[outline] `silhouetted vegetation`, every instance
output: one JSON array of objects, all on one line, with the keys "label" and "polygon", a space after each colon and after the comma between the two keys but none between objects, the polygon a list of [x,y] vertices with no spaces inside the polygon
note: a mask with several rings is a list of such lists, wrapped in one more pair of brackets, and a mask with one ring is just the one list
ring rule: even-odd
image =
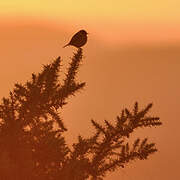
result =
[{"label": "silhouetted vegetation", "polygon": [[153,105],[149,104],[143,109],[139,109],[137,101],[132,110],[123,109],[112,124],[110,121],[105,120],[103,125],[99,124],[95,120],[91,120],[92,124],[95,129],[95,133],[90,137],[78,136],[78,142],[73,144],[72,148],[65,143],[64,132],[68,129],[64,123],[60,113],[69,98],[74,95],[85,86],[85,82],[77,82],[76,77],[82,58],[82,50],[80,47],[72,58],[66,73],[65,79],[60,81],[61,58],[59,57],[51,63],[44,66],[42,71],[38,74],[32,74],[32,78],[24,84],[16,83],[14,89],[10,93],[8,98],[3,98],[0,107],[0,179],[5,180],[84,180],[89,178],[93,180],[99,180],[104,178],[108,172],[112,172],[120,168],[124,168],[130,161],[138,159],[142,160],[146,159],[157,150],[154,143],[148,142],[147,138],[141,139],[137,139],[132,143],[128,143],[130,136],[137,128],[159,126],[161,123],[158,117],[152,117],[147,114]]}]

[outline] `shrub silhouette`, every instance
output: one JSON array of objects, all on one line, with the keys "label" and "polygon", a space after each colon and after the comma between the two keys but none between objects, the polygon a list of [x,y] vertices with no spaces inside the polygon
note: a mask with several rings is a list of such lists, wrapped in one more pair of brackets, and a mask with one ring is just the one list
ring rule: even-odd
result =
[{"label": "shrub silhouette", "polygon": [[0,175],[2,180],[84,180],[89,178],[93,180],[99,180],[104,178],[108,172],[113,172],[119,168],[123,168],[130,161],[138,159],[142,160],[146,159],[157,150],[154,143],[149,143],[146,137],[141,140],[138,138],[130,145],[128,142],[130,136],[137,128],[159,126],[161,123],[158,117],[152,117],[147,115],[153,104],[148,104],[145,108],[140,110],[137,101],[131,111],[127,109],[122,110],[120,114],[115,120],[113,125],[106,119],[102,125],[91,119],[92,124],[96,131],[91,137],[87,138],[79,135],[78,142],[73,144],[72,149],[67,145],[63,134],[67,129],[64,124],[60,113],[65,105],[67,104],[67,100],[70,96],[74,95],[85,86],[84,82],[77,82],[76,77],[82,58],[82,49],[79,48],[72,58],[68,68],[65,79],[59,80],[61,64],[61,58],[59,57],[49,64],[44,66],[42,71],[38,74],[32,74],[32,78],[24,84],[16,83],[14,89],[10,93],[8,98],[3,98],[0,107]]}]

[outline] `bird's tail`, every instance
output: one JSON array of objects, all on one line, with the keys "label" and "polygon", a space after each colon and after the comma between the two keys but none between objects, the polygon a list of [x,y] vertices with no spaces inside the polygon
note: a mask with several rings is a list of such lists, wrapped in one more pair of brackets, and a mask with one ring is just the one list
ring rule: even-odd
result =
[{"label": "bird's tail", "polygon": [[68,44],[70,43],[66,44],[65,46],[62,47],[64,48],[70,45]]}]

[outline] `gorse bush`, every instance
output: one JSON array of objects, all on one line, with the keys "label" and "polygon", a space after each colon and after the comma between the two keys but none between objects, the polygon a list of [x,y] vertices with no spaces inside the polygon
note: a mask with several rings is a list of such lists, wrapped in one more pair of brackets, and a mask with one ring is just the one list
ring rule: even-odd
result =
[{"label": "gorse bush", "polygon": [[148,142],[147,138],[141,139],[137,139],[131,144],[128,142],[131,135],[137,128],[159,126],[161,123],[158,117],[150,117],[149,112],[153,104],[148,104],[144,109],[140,109],[136,101],[132,110],[123,109],[112,124],[110,121],[105,120],[103,125],[91,119],[92,125],[95,129],[95,133],[90,137],[87,138],[82,136],[78,136],[78,142],[73,144],[72,149],[66,142],[64,136],[64,132],[68,130],[61,116],[61,112],[71,96],[73,96],[85,86],[85,82],[78,82],[76,78],[82,59],[82,50],[80,47],[72,57],[64,79],[61,79],[61,58],[59,57],[49,64],[44,66],[41,72],[37,74],[32,74],[32,78],[24,84],[16,83],[14,89],[10,93],[8,98],[3,98],[0,107],[0,176],[2,180],[84,180],[89,178],[95,180],[102,179],[106,176],[108,172],[112,172],[120,168],[124,168],[130,161],[138,159],[142,160],[146,159],[157,150],[154,143]]}]

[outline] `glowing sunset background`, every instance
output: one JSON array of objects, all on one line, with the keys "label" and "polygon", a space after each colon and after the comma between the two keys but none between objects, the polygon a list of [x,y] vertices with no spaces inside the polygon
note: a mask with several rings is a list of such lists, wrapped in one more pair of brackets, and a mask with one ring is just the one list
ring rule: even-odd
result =
[{"label": "glowing sunset background", "polygon": [[152,0],[148,2],[137,0],[132,1],[128,0],[124,1],[115,0],[112,2],[108,1],[82,0],[56,0],[52,1],[48,0],[40,1],[36,0],[32,0],[28,2],[23,0],[7,0],[0,3],[0,48],[1,52],[0,69],[0,76],[1,86],[0,93],[1,97],[8,95],[8,91],[12,89],[15,82],[24,82],[31,77],[31,73],[40,71],[42,64],[45,64],[60,55],[63,59],[64,68],[65,67],[74,50],[72,47],[62,48],[69,40],[72,35],[80,29],[86,29],[89,33],[88,43],[84,48],[84,60],[79,73],[79,80],[88,82],[85,90],[75,97],[69,100],[69,103],[64,110],[64,122],[70,131],[66,133],[68,142],[76,141],[76,136],[80,134],[88,135],[93,132],[90,120],[92,118],[101,122],[105,119],[112,120],[119,114],[122,108],[127,107],[133,107],[134,102],[137,100],[142,107],[153,101],[154,106],[152,114],[160,116],[164,126],[153,129],[140,130],[136,135],[140,137],[147,137],[156,143],[159,151],[152,156],[147,161],[135,162],[132,163],[124,169],[120,169],[118,173],[111,174],[105,179],[110,180],[115,180],[119,179],[126,180],[160,180],[179,179],[179,173],[180,148],[179,141],[180,136],[179,129],[179,118],[178,116],[180,104],[180,31],[180,1],[174,0]]}]

